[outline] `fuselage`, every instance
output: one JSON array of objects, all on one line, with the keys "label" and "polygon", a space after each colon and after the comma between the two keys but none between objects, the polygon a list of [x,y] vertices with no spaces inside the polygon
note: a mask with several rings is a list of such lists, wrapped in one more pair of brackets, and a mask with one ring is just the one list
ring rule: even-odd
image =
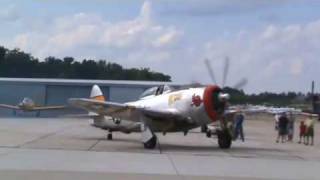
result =
[{"label": "fuselage", "polygon": [[[124,103],[127,105],[145,109],[150,109],[157,110],[165,112],[171,112],[175,114],[178,114],[184,117],[187,117],[188,120],[181,120],[181,121],[166,119],[145,119],[150,127],[155,132],[168,132],[187,131],[194,128],[198,127],[202,125],[209,124],[217,120],[216,114],[210,116],[210,113],[216,113],[213,109],[213,107],[207,107],[214,103],[212,97],[214,92],[219,90],[218,87],[213,88],[209,89],[207,87],[203,88],[192,88],[181,90],[169,92],[165,92],[161,94],[157,95],[155,94],[144,97],[136,101]],[[140,131],[140,127],[141,121],[138,119],[131,119],[130,121],[123,119],[114,119],[110,117],[98,117],[101,119],[95,119],[93,124],[94,126],[115,131],[130,132]],[[136,118],[133,115],[132,118]]]},{"label": "fuselage", "polygon": [[35,108],[35,103],[29,98],[24,98],[21,103],[20,102],[17,106],[22,110],[25,111],[29,111],[33,110],[34,106]]}]

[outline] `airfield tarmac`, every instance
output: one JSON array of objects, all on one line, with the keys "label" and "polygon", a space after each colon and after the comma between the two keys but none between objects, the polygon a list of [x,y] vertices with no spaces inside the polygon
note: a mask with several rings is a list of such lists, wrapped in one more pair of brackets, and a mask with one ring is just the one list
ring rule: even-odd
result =
[{"label": "airfield tarmac", "polygon": [[208,138],[197,129],[185,136],[181,133],[175,133],[166,135],[158,134],[159,144],[155,150],[145,150],[140,141],[140,134],[135,133],[129,134],[113,133],[114,140],[110,141],[106,140],[106,131],[89,126],[88,121],[83,119],[57,118],[21,118],[0,118],[0,179],[57,179],[61,180],[68,179],[126,179],[130,180],[147,179],[227,179],[231,180],[240,179],[247,179],[251,180],[262,179],[320,179],[320,155],[319,124],[315,125],[316,137],[314,146],[307,146],[296,143],[298,139],[297,123],[294,143],[275,144],[276,134],[274,130],[273,119],[246,120],[245,124],[246,142],[235,141],[230,150],[219,150],[216,138]]}]

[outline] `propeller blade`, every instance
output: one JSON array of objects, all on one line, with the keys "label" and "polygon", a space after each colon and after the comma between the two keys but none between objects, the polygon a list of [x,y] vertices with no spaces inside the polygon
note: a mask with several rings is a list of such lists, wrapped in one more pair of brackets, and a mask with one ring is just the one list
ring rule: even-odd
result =
[{"label": "propeller blade", "polygon": [[205,64],[208,71],[209,75],[211,79],[214,84],[217,84],[216,81],[214,73],[211,65],[208,59],[205,59]]},{"label": "propeller blade", "polygon": [[224,63],[223,79],[222,83],[222,87],[225,87],[226,82],[228,74],[229,68],[229,62],[230,64],[229,59],[230,58],[226,57]]},{"label": "propeller blade", "polygon": [[233,88],[238,89],[240,89],[244,87],[248,82],[247,78],[244,78],[242,79],[237,83],[233,86]]}]

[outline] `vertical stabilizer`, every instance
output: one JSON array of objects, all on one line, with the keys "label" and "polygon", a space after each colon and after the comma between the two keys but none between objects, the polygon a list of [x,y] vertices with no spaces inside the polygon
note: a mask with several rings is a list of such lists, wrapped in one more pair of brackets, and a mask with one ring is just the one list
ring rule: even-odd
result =
[{"label": "vertical stabilizer", "polygon": [[[106,100],[99,86],[97,85],[93,85],[90,95],[90,99],[96,100],[99,101],[104,101]],[[93,112],[89,112],[89,116],[100,116],[97,113]]]},{"label": "vertical stabilizer", "polygon": [[98,85],[94,85],[92,88],[90,95],[90,98],[95,100],[102,101],[106,101],[106,100],[99,86]]}]

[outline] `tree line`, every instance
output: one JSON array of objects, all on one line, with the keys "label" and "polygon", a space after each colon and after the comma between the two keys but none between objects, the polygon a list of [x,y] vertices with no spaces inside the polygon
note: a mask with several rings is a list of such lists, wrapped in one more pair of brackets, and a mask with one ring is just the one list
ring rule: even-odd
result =
[{"label": "tree line", "polygon": [[230,94],[231,95],[231,99],[230,100],[231,104],[252,104],[257,105],[278,106],[284,106],[303,105],[310,104],[311,106],[311,95],[310,93],[304,94],[300,92],[286,92],[278,93],[268,92],[264,92],[256,94],[246,94],[243,90],[239,90],[227,87],[223,89],[225,93],[226,92]]},{"label": "tree line", "polygon": [[[81,61],[77,61],[72,57],[67,57],[60,59],[52,56],[48,57],[41,61],[33,56],[18,49],[10,50],[0,46],[0,77],[31,78],[55,78],[78,79],[93,79],[116,80],[135,80],[158,81],[171,81],[171,77],[162,73],[152,71],[148,68],[129,68],[127,69],[116,63],[107,62],[106,60],[100,60],[98,61],[85,59]],[[285,106],[293,104],[305,104],[310,101],[310,94],[305,94],[293,92],[281,93],[277,93],[265,92],[257,94],[247,94],[243,91],[227,87],[223,90],[231,95],[231,104],[249,104],[281,106]]]},{"label": "tree line", "polygon": [[0,46],[0,77],[30,78],[55,78],[78,79],[93,79],[116,80],[134,80],[157,81],[171,81],[171,77],[162,73],[152,71],[148,68],[124,68],[120,65],[116,63],[108,62],[105,60],[97,60],[99,61],[85,59],[81,61],[77,61],[72,57],[67,57],[60,59],[52,56],[48,57],[41,61],[33,56],[18,49],[10,50],[4,47]]}]

